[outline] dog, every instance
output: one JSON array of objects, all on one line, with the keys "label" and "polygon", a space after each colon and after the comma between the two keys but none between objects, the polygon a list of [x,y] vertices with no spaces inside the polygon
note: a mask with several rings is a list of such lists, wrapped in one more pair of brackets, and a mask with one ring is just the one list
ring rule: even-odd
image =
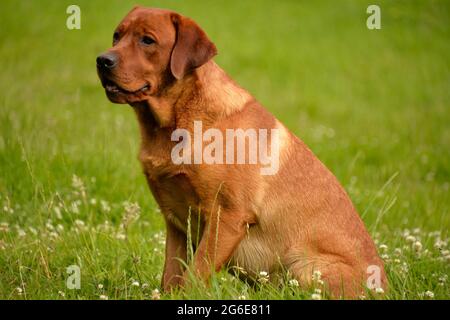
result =
[{"label": "dog", "polygon": [[[270,279],[276,279],[287,272],[304,288],[321,284],[331,297],[355,298],[362,293],[371,270],[377,271],[376,287],[387,290],[387,282],[383,264],[377,253],[375,245],[347,194],[334,176],[316,157],[307,146],[224,72],[213,60],[218,51],[204,31],[191,19],[169,10],[134,7],[114,31],[112,48],[97,57],[97,72],[109,100],[114,103],[131,105],[137,116],[140,128],[141,142],[139,158],[150,189],[162,212],[166,223],[166,239],[165,262],[161,286],[167,291],[188,285],[193,274],[207,283],[212,273],[227,265],[241,276],[255,280],[263,270]],[[173,151],[177,143],[172,134],[179,128],[195,135],[195,122],[201,122],[203,130],[214,128],[214,133],[224,133],[230,129],[276,130],[279,163],[275,174],[261,174],[262,163],[189,162],[173,163]],[[191,248],[194,253],[188,268],[180,261],[187,261]],[[194,151],[188,148],[184,152],[189,158]],[[250,157],[250,148],[244,152]],[[268,140],[276,141],[273,134]]]}]

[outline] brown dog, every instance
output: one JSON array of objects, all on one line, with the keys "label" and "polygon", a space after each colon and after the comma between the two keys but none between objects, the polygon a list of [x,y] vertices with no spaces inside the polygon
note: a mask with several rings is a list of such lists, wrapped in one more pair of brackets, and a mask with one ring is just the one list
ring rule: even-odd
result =
[{"label": "brown dog", "polygon": [[[195,22],[172,11],[136,7],[121,21],[114,34],[113,47],[97,58],[98,73],[109,99],[116,103],[127,103],[134,107],[140,125],[142,141],[139,157],[152,192],[164,215],[167,228],[166,256],[162,284],[165,290],[185,283],[189,276],[179,260],[187,260],[187,242],[190,234],[195,252],[192,266],[197,276],[207,280],[213,270],[218,270],[228,262],[252,278],[262,271],[267,271],[272,279],[283,270],[287,271],[305,287],[313,284],[313,274],[321,273],[321,279],[334,297],[354,297],[361,293],[370,270],[378,271],[378,286],[384,287],[386,282],[383,264],[370,237],[349,198],[334,176],[313,154],[304,143],[295,136],[267,111],[246,91],[233,82],[220,67],[211,60],[216,54],[216,47]],[[189,148],[183,151],[184,160],[194,158],[194,162],[174,163],[173,153],[179,139],[174,139],[173,133],[180,128],[195,135],[194,121],[201,121],[202,131],[214,128],[214,132],[228,134],[228,129],[276,130],[277,134],[270,135],[269,142],[272,155],[278,150],[278,161],[275,174],[262,174],[262,163],[225,162],[219,150],[212,152],[215,162],[211,163],[195,161],[195,141],[193,152]],[[235,146],[225,153],[233,161]],[[207,141],[203,138],[197,147],[203,148]],[[244,156],[250,157],[253,150],[249,147]],[[191,141],[183,137],[185,146]]]}]

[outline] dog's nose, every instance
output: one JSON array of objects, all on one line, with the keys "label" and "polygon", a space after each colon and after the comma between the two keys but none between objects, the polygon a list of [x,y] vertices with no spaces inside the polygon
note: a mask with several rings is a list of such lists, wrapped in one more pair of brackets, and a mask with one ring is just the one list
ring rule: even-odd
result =
[{"label": "dog's nose", "polygon": [[109,52],[107,53],[105,53],[98,56],[96,60],[97,64],[98,67],[104,69],[112,69],[117,65],[118,59],[117,55],[113,53]]}]

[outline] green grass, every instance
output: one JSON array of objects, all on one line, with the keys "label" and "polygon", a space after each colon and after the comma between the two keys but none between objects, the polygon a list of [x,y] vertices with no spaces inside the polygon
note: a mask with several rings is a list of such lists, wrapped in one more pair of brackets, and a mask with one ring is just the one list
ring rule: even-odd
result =
[{"label": "green grass", "polygon": [[[425,291],[432,291],[435,299],[450,299],[448,241],[450,198],[450,104],[450,1],[379,1],[382,13],[382,30],[371,31],[366,28],[366,9],[371,1],[338,1],[253,1],[141,1],[144,5],[169,8],[194,18],[207,32],[220,50],[216,60],[227,72],[302,139],[335,174],[349,193],[376,243],[388,245],[380,251],[386,261],[391,288],[385,299],[426,299]],[[130,1],[75,1],[82,9],[82,30],[68,31],[65,26],[66,7],[74,1],[7,1],[0,3],[0,69],[0,299],[98,299],[102,294],[114,299],[148,299],[159,285],[163,265],[164,223],[144,179],[137,158],[139,139],[137,122],[130,107],[108,103],[96,75],[95,56],[109,47],[114,27],[134,4]],[[204,288],[199,284],[189,290],[160,295],[162,299],[235,299],[242,295],[250,299],[310,299],[312,292],[287,285],[279,287],[266,284],[251,287],[224,272],[213,277],[210,288]],[[74,264],[81,267],[81,290],[66,289],[66,268]],[[125,201],[138,203],[141,208],[139,218],[122,228]],[[406,229],[423,245],[422,250],[416,251]]]}]

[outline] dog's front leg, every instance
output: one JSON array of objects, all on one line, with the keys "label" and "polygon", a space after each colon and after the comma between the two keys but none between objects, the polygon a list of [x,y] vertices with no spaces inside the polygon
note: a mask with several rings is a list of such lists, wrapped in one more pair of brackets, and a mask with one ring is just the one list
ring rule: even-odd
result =
[{"label": "dog's front leg", "polygon": [[[212,271],[219,271],[222,266],[229,260],[238,245],[244,237],[246,233],[247,222],[244,215],[234,212],[223,212],[214,216],[210,216],[206,223],[201,240],[194,256],[193,267],[193,271],[196,276],[204,280],[208,280]],[[183,274],[183,282],[187,282],[189,278],[188,269]]]},{"label": "dog's front leg", "polygon": [[175,227],[170,221],[166,221],[166,241],[165,262],[163,274],[162,279],[162,287],[165,291],[169,291],[173,288],[179,285],[182,281],[182,277],[184,268],[182,264],[182,261],[186,262],[187,256],[186,239],[186,235]]}]

